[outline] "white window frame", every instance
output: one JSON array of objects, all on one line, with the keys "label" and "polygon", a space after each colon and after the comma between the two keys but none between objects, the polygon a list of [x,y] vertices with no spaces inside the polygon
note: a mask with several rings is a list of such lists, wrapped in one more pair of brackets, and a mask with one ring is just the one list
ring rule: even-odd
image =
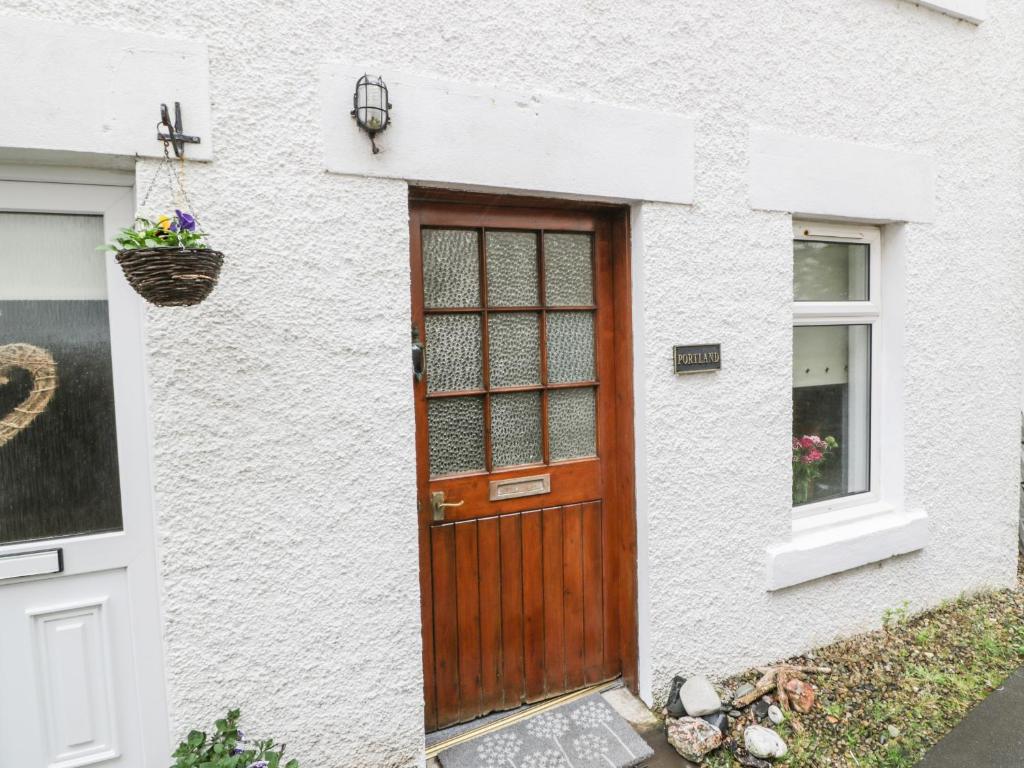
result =
[{"label": "white window frame", "polygon": [[849,244],[866,244],[869,248],[868,271],[868,301],[797,301],[793,300],[793,326],[850,325],[870,325],[869,386],[868,409],[869,448],[868,491],[792,507],[794,520],[826,516],[866,505],[877,504],[882,498],[881,487],[881,431],[884,406],[882,395],[883,314],[882,309],[882,238],[880,228],[872,226],[828,224],[808,221],[793,221],[794,241],[829,242]]}]

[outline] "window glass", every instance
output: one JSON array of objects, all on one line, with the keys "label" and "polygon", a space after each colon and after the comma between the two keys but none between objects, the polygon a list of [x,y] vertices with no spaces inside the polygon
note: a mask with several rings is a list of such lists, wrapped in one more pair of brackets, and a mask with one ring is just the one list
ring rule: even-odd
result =
[{"label": "window glass", "polygon": [[122,529],[114,398],[104,256],[95,249],[104,242],[102,217],[0,212],[0,543],[40,539]]},{"label": "window glass", "polygon": [[869,301],[869,245],[861,243],[853,244],[830,242],[794,241],[794,300],[799,301]]},{"label": "window glass", "polygon": [[793,504],[798,505],[869,491],[870,486],[870,395],[871,325],[796,325],[793,336]]}]

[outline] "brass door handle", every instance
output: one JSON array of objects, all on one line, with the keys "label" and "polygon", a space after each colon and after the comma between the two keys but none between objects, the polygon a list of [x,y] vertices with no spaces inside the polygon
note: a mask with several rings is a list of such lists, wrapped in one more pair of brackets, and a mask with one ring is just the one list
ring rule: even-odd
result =
[{"label": "brass door handle", "polygon": [[456,502],[445,502],[445,493],[441,491],[431,493],[431,500],[433,512],[433,521],[443,521],[445,516],[444,511],[445,508],[460,507],[464,505],[465,501],[463,500]]}]

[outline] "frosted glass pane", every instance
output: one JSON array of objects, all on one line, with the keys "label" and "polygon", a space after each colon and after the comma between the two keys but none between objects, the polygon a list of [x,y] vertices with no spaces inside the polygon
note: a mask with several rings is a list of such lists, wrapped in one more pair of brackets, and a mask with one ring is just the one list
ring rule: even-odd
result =
[{"label": "frosted glass pane", "polygon": [[543,458],[541,416],[541,392],[524,392],[493,395],[491,401],[492,458],[494,467],[503,467],[542,462]]},{"label": "frosted glass pane", "polygon": [[550,454],[552,461],[591,456],[596,455],[596,423],[595,390],[591,388],[549,390],[548,419]]},{"label": "frosted glass pane", "polygon": [[869,299],[869,246],[865,244],[854,244],[827,242],[794,241],[794,300],[799,301],[864,301]]},{"label": "frosted glass pane", "polygon": [[591,249],[591,235],[581,234],[547,233],[544,236],[545,259],[545,296],[547,306],[586,306],[594,303]]},{"label": "frosted glass pane", "polygon": [[488,321],[489,337],[489,355],[490,387],[524,386],[540,384],[541,353],[540,348],[539,317],[537,313],[516,313],[491,314]]},{"label": "frosted glass pane", "polygon": [[452,308],[480,306],[478,235],[477,231],[461,230],[445,230],[423,229],[422,234],[422,248],[424,267],[424,296],[426,308]]},{"label": "frosted glass pane", "polygon": [[431,476],[439,476],[485,469],[484,450],[484,410],[482,397],[457,397],[453,398],[432,399],[428,401],[428,436],[430,472]]},{"label": "frosted glass pane", "polygon": [[0,212],[0,300],[41,299],[103,299],[107,298],[105,262],[108,257],[96,248],[104,243],[102,217],[56,214],[14,213]]},{"label": "frosted glass pane", "polygon": [[481,320],[478,314],[452,314],[448,315],[428,315],[426,319],[426,371],[428,392],[433,392],[483,389]]},{"label": "frosted glass pane", "polygon": [[533,306],[539,304],[537,270],[537,236],[532,232],[488,232],[486,236],[487,260],[488,302],[489,306]]},{"label": "frosted glass pane", "polygon": [[568,383],[582,381],[593,381],[595,377],[593,312],[588,311],[575,311],[571,312],[549,312],[547,316],[547,337],[548,383]]},{"label": "frosted glass pane", "polygon": [[103,242],[102,221],[99,217],[0,213],[0,544],[122,529],[122,520],[104,256],[94,248]]}]

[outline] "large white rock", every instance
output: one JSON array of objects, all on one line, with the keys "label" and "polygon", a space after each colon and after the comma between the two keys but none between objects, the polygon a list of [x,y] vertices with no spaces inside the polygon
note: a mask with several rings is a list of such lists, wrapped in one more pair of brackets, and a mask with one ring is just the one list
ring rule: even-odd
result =
[{"label": "large white rock", "polygon": [[684,683],[679,692],[680,700],[687,714],[692,717],[698,717],[718,711],[721,707],[721,702],[717,693],[708,679],[703,676],[696,676],[690,678]]},{"label": "large white rock", "polygon": [[779,735],[772,730],[758,725],[751,725],[744,730],[744,744],[748,752],[756,757],[764,759],[769,758],[776,758],[784,756],[788,750],[786,743]]}]

